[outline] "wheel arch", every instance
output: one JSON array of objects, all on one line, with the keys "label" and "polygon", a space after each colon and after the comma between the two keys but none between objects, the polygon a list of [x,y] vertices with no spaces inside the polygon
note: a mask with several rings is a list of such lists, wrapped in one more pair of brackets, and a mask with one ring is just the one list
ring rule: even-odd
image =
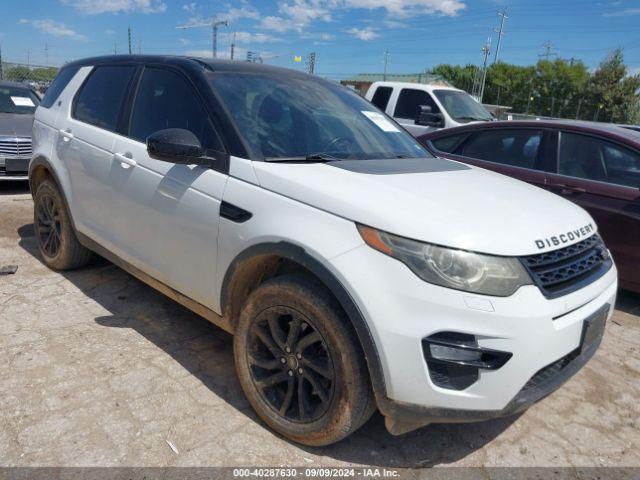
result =
[{"label": "wheel arch", "polygon": [[221,288],[221,306],[224,317],[230,322],[233,329],[243,303],[250,293],[265,280],[279,274],[291,271],[308,273],[317,279],[322,285],[328,289],[341,306],[356,333],[364,354],[376,400],[386,397],[386,390],[382,366],[373,337],[364,316],[348,291],[330,270],[302,247],[285,241],[270,243],[263,243],[251,246],[236,256],[225,273]]}]

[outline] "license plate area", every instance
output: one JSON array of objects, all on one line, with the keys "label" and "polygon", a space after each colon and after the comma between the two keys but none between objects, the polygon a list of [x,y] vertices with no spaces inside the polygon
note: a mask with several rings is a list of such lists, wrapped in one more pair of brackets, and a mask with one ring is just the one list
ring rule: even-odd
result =
[{"label": "license plate area", "polygon": [[5,158],[5,169],[6,173],[27,173],[28,169],[29,162],[30,158]]},{"label": "license plate area", "polygon": [[581,352],[584,352],[588,350],[595,344],[599,342],[603,335],[607,317],[610,309],[610,305],[606,304],[583,321],[583,325],[581,343]]}]

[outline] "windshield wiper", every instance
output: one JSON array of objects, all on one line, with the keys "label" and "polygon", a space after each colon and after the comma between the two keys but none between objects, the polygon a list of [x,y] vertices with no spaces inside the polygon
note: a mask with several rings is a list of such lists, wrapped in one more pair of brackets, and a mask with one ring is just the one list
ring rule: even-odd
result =
[{"label": "windshield wiper", "polygon": [[328,154],[322,153],[312,153],[305,156],[279,157],[265,157],[265,162],[278,163],[313,162],[315,163],[320,162],[341,161],[342,159],[333,156]]}]

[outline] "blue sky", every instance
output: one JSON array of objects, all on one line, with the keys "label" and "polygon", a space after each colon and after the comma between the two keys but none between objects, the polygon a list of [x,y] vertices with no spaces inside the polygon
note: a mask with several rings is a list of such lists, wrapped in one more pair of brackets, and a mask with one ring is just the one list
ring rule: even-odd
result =
[{"label": "blue sky", "polygon": [[[177,26],[205,23],[213,17],[230,21],[230,27],[221,27],[218,42],[219,57],[228,56],[231,39],[236,32],[236,57],[245,58],[247,50],[260,52],[266,62],[302,70],[305,63],[294,63],[294,56],[317,52],[317,73],[332,78],[343,78],[353,73],[382,71],[385,50],[389,51],[389,72],[404,73],[422,71],[443,62],[478,64],[481,60],[481,45],[499,24],[498,11],[506,6],[508,14],[500,55],[501,60],[519,64],[535,63],[546,42],[552,42],[558,55],[565,58],[575,57],[594,67],[615,47],[623,47],[627,63],[634,72],[640,72],[640,0],[527,0],[232,0],[228,1],[124,0],[2,0],[2,15],[0,19],[0,41],[4,61],[26,62],[57,65],[76,58],[113,53],[115,46],[120,54],[127,49],[127,27],[132,26],[134,51],[141,45],[141,52],[211,56],[211,30],[205,27],[181,29]],[[493,53],[498,36],[493,33]]]}]

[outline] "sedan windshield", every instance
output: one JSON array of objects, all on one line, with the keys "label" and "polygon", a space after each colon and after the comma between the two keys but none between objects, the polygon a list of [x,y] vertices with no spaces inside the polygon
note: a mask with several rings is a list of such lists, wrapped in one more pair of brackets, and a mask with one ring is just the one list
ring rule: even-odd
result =
[{"label": "sedan windshield", "polygon": [[434,90],[434,93],[451,117],[455,120],[465,122],[476,121],[488,121],[494,119],[491,115],[481,104],[475,101],[468,93],[454,90]]},{"label": "sedan windshield", "polygon": [[319,78],[294,74],[288,76],[245,73],[222,73],[210,73],[210,81],[251,149],[253,158],[272,160],[328,161],[347,159],[367,159],[431,157],[415,139],[371,104],[346,88]]},{"label": "sedan windshield", "polygon": [[17,86],[12,86],[0,85],[0,113],[33,114],[40,102],[36,94],[31,91],[30,89]]}]

